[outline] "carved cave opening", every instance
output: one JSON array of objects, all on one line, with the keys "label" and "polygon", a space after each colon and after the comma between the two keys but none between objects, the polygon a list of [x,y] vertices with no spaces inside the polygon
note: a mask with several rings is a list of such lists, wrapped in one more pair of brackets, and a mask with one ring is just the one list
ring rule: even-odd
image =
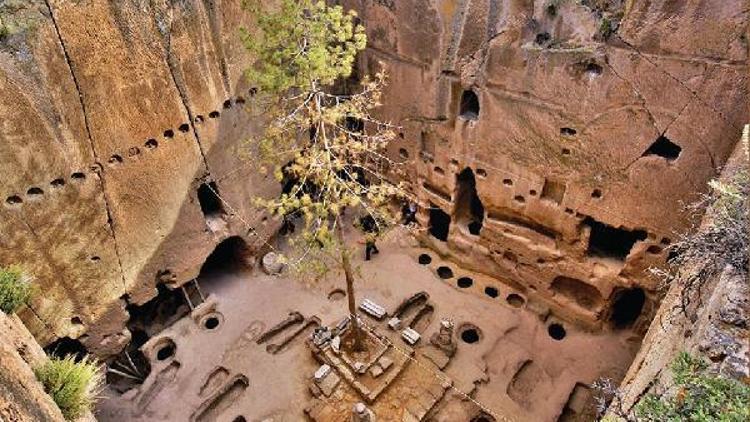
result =
[{"label": "carved cave opening", "polygon": [[472,90],[464,90],[461,97],[459,111],[459,116],[464,119],[469,120],[478,120],[480,111],[480,106],[479,99],[476,93]]},{"label": "carved cave opening", "polygon": [[431,203],[429,211],[429,233],[437,239],[444,242],[447,241],[451,220],[451,217],[441,209]]},{"label": "carved cave opening", "polygon": [[63,337],[44,347],[44,351],[49,355],[63,358],[71,355],[77,362],[89,354],[88,349],[82,344],[80,340],[67,337]]},{"label": "carved cave opening", "polygon": [[614,327],[620,329],[632,326],[640,316],[643,310],[646,300],[645,292],[640,288],[618,289],[613,295],[613,302],[610,321]]},{"label": "carved cave opening", "polygon": [[647,233],[642,230],[629,230],[613,227],[597,221],[590,217],[586,217],[583,222],[584,225],[590,228],[589,242],[587,251],[589,255],[607,258],[612,258],[620,260],[624,260],[629,254],[632,248],[637,241],[641,241],[647,239]]},{"label": "carved cave opening", "polygon": [[253,255],[245,241],[240,236],[232,236],[219,243],[209,256],[205,260],[200,271],[199,279],[205,276],[242,271],[248,268],[248,264]]},{"label": "carved cave opening", "polygon": [[455,212],[456,222],[462,227],[466,227],[471,235],[479,235],[482,228],[484,217],[484,207],[477,193],[475,176],[473,172],[470,168],[466,168],[456,176],[457,192],[456,197]]},{"label": "carved cave opening", "polygon": [[603,298],[598,290],[593,286],[578,279],[562,276],[558,276],[552,281],[551,288],[553,292],[573,301],[582,308],[589,310],[595,310],[601,306],[603,302]]},{"label": "carved cave opening", "polygon": [[219,192],[217,184],[212,181],[207,183],[203,183],[198,187],[197,195],[202,212],[206,218],[217,217],[225,214],[221,200],[219,196]]},{"label": "carved cave opening", "polygon": [[674,161],[680,156],[682,149],[681,147],[662,135],[644,152],[642,156],[649,156],[653,155],[661,157],[669,161]]}]

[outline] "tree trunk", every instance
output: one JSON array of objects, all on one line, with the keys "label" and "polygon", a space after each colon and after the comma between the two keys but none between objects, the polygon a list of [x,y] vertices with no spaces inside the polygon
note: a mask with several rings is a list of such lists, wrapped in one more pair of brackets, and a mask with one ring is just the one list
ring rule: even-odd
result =
[{"label": "tree trunk", "polygon": [[340,217],[337,217],[336,226],[337,224],[337,235],[340,245],[342,266],[345,274],[347,294],[351,328],[354,339],[353,351],[362,351],[365,349],[363,341],[363,333],[358,321],[356,314],[356,304],[354,292],[354,280],[353,273],[349,256],[349,252],[345,246],[345,242],[343,232],[342,221]]}]

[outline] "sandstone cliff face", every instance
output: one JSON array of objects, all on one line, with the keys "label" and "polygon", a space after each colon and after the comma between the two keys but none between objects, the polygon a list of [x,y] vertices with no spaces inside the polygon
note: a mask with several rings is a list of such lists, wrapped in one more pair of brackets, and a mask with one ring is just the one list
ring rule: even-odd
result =
[{"label": "sandstone cliff face", "polygon": [[[688,223],[678,204],[703,188],[729,156],[747,112],[747,11],[742,0],[717,2],[679,1],[364,0],[343,2],[358,10],[369,31],[370,46],[359,62],[360,71],[372,71],[385,63],[391,76],[383,116],[403,125],[403,136],[390,147],[393,159],[408,162],[409,181],[421,204],[420,222],[447,231],[444,242],[425,232],[424,240],[441,252],[524,289],[531,300],[549,304],[557,315],[597,328],[605,325],[623,296],[644,303],[641,324],[654,308],[654,281],[644,277],[643,269],[664,261],[663,245]],[[0,138],[0,232],[0,263],[23,263],[37,278],[42,291],[21,316],[43,344],[64,336],[79,338],[95,353],[112,354],[128,341],[126,304],[141,304],[156,294],[155,284],[182,285],[198,275],[201,264],[219,242],[236,234],[257,251],[275,228],[250,208],[250,196],[275,193],[276,183],[260,176],[238,155],[238,146],[262,123],[241,71],[252,62],[239,43],[238,28],[253,24],[236,0],[170,1],[36,0],[0,10],[12,30],[0,42]],[[210,180],[228,202],[212,210],[202,210],[197,191]]]},{"label": "sandstone cliff face", "polygon": [[63,421],[64,419],[58,407],[45,392],[33,373],[32,368],[43,363],[47,358],[40,346],[31,335],[20,320],[14,315],[8,316],[0,311],[0,336],[3,340],[0,344],[0,402],[0,420],[11,422]]},{"label": "sandstone cliff face", "polygon": [[[687,312],[683,312],[682,304],[684,284],[676,282],[671,286],[645,336],[644,343],[621,384],[619,393],[609,410],[618,415],[626,414],[648,393],[659,395],[674,387],[670,366],[679,353],[684,351],[699,357],[709,364],[712,372],[744,382],[750,381],[750,323],[750,286],[746,275],[728,265],[723,272],[704,282],[703,286],[696,294],[690,297],[692,305]],[[722,175],[722,180],[729,180],[736,171],[748,170],[748,157],[747,144],[750,133],[750,126],[745,126],[744,143],[738,145]],[[703,220],[702,227],[711,224],[711,209]]]},{"label": "sandstone cliff face", "polygon": [[[87,330],[84,344],[97,353],[112,353],[127,341],[125,304],[145,302],[154,295],[157,282],[181,284],[196,276],[204,259],[222,239],[234,233],[256,243],[269,235],[252,236],[242,220],[257,222],[249,207],[249,197],[274,186],[259,178],[235,152],[235,147],[250,134],[254,118],[244,110],[252,101],[240,73],[249,64],[238,39],[239,26],[249,23],[238,2],[190,1],[181,2],[37,1],[11,14],[29,16],[17,30],[2,40],[2,152],[2,241],[1,262],[23,264],[36,276],[43,291],[22,315],[34,334],[45,343],[61,336],[78,337]],[[210,180],[235,207],[223,211],[210,229],[196,196],[199,185]]]},{"label": "sandstone cliff face", "polygon": [[642,301],[641,328],[655,309],[655,282],[642,271],[665,260],[664,246],[689,223],[680,203],[692,201],[696,192],[703,191],[733,150],[748,112],[747,30],[748,14],[741,1],[714,3],[695,1],[467,1],[357,2],[368,28],[370,47],[363,68],[372,71],[380,59],[392,74],[384,115],[405,125],[402,138],[392,146],[392,158],[397,161],[416,160],[409,177],[420,202],[422,224],[442,226],[449,233],[425,234],[426,243],[486,273],[522,286],[531,299],[550,303],[554,312],[595,328],[618,323],[618,303]]}]

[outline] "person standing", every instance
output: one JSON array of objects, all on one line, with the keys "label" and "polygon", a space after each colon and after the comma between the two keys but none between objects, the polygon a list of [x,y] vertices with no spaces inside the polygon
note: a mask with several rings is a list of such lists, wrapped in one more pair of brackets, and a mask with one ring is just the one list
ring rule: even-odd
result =
[{"label": "person standing", "polygon": [[378,254],[379,250],[375,244],[375,240],[379,231],[379,229],[375,218],[368,214],[367,216],[360,218],[360,224],[361,228],[365,235],[365,260],[368,261],[370,260],[372,254]]}]

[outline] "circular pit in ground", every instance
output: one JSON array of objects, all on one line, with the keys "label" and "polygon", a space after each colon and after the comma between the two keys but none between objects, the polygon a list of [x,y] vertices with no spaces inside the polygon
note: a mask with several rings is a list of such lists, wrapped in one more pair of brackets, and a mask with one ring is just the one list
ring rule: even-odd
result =
[{"label": "circular pit in ground", "polygon": [[422,265],[427,265],[431,263],[432,261],[432,259],[430,255],[428,254],[420,254],[418,258],[418,263]]},{"label": "circular pit in ground", "polygon": [[510,293],[506,298],[506,302],[510,305],[516,308],[518,308],[522,307],[525,303],[525,299],[520,295],[515,293]]},{"label": "circular pit in ground", "polygon": [[461,339],[464,343],[471,344],[477,343],[481,340],[482,336],[481,330],[473,324],[467,323],[460,327],[458,332]]},{"label": "circular pit in ground", "polygon": [[559,341],[565,338],[566,334],[566,330],[560,323],[554,323],[549,325],[548,329],[548,333],[551,338],[555,340]]},{"label": "circular pit in ground", "polygon": [[166,360],[174,356],[176,350],[176,346],[174,342],[170,339],[166,339],[158,348],[156,355],[156,359],[160,361]]},{"label": "circular pit in ground", "polygon": [[485,287],[484,291],[486,295],[492,298],[494,298],[498,297],[499,293],[498,289],[494,287],[490,286],[486,286],[488,287]]},{"label": "circular pit in ground", "polygon": [[328,299],[331,301],[337,301],[342,299],[346,297],[346,293],[341,289],[333,289],[328,295]]}]

